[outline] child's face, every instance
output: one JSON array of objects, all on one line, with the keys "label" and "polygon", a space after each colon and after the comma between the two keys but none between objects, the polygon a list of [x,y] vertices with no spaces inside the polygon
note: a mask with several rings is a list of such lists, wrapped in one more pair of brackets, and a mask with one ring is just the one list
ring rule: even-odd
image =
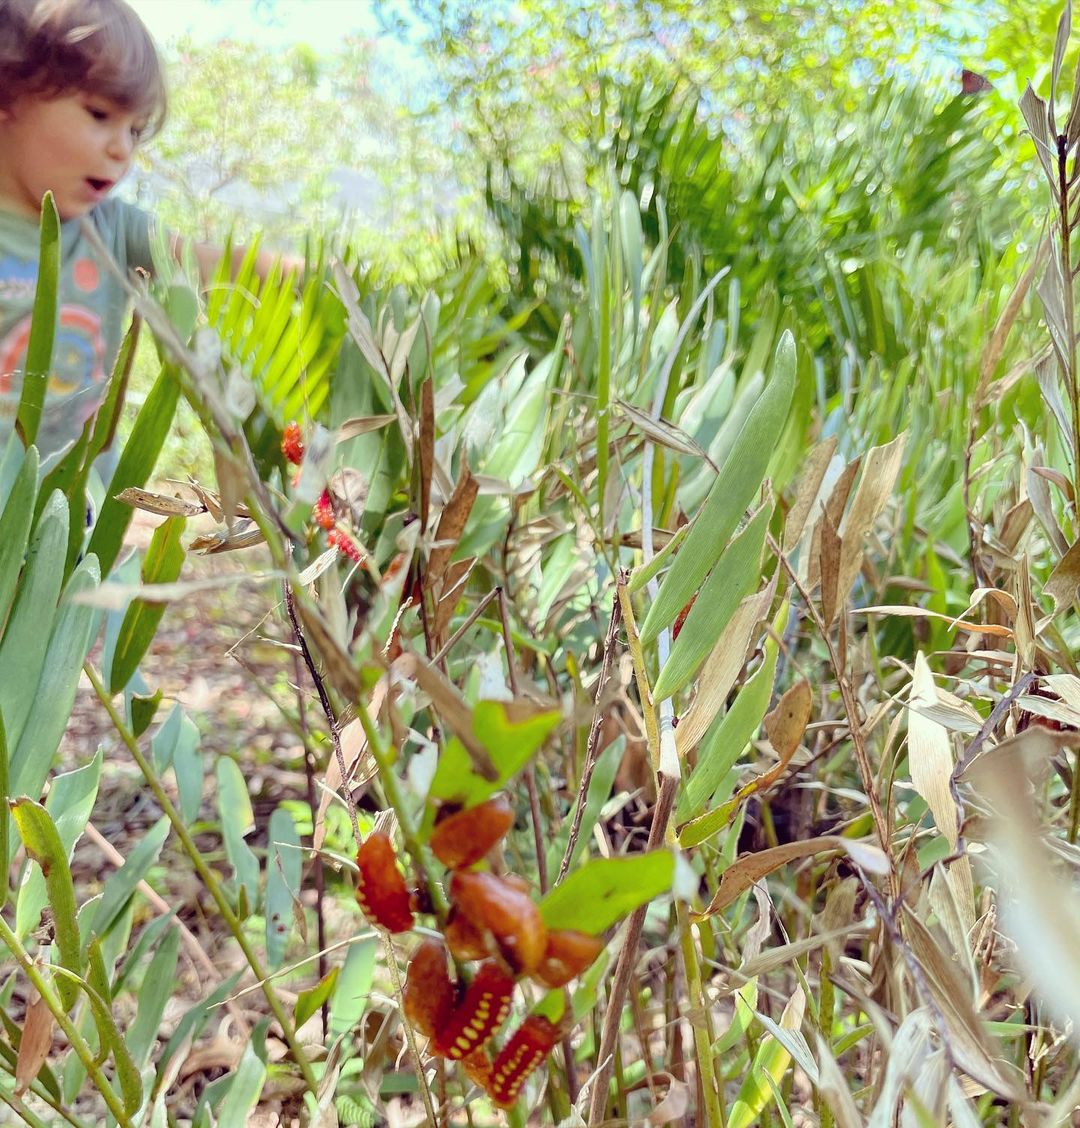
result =
[{"label": "child's face", "polygon": [[61,220],[79,218],[101,201],[128,170],[143,121],[137,116],[94,94],[72,93],[47,99],[27,97],[17,101],[10,110],[0,112],[0,206],[37,219],[45,191],[52,190]]}]

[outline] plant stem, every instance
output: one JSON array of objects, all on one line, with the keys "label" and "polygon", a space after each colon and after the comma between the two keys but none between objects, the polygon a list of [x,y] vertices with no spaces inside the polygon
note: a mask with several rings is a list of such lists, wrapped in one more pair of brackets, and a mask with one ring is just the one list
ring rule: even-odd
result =
[{"label": "plant stem", "polygon": [[253,947],[244,933],[242,924],[228,903],[217,877],[205,862],[182,817],[165,791],[160,778],[151,763],[146,759],[93,667],[88,661],[84,666],[84,671],[120,737],[132,755],[162,810],[169,819],[185,852],[214,901],[229,931],[237,943],[256,979],[263,983],[263,993],[307,1086],[313,1094],[317,1092],[318,1080],[297,1038],[294,1026],[270,982]]},{"label": "plant stem", "polygon": [[597,750],[603,718],[602,707],[602,697],[609,675],[618,627],[621,617],[621,605],[617,596],[613,601],[611,616],[607,633],[605,637],[601,669],[597,685],[592,722],[589,733],[581,779],[578,790],[578,797],[564,853],[556,880],[556,885],[560,884],[567,874],[575,849],[587,799],[588,792],[597,758]]},{"label": "plant stem", "polygon": [[1069,188],[1066,164],[1068,144],[1064,134],[1057,137],[1059,189],[1059,217],[1060,251],[1066,338],[1065,343],[1065,371],[1072,415],[1073,475],[1074,505],[1080,503],[1080,384],[1078,380],[1074,301],[1070,243],[1071,233],[1069,210]]},{"label": "plant stem", "polygon": [[[637,951],[648,905],[643,905],[636,909],[629,918],[623,943],[612,980],[597,1059],[598,1067],[593,1082],[590,1109],[590,1122],[597,1123],[602,1118],[607,1104],[609,1083],[619,1031],[621,1013],[637,959]],[[660,761],[659,732],[639,636],[626,584],[627,575],[622,571],[617,582],[617,596],[628,639],[643,713],[650,756],[654,765]],[[653,850],[666,841],[668,826],[680,782],[679,777],[660,772],[658,794],[646,849]],[[706,1062],[699,1065],[712,1081],[712,1060],[710,1054]]]},{"label": "plant stem", "polygon": [[7,923],[0,916],[0,940],[8,949],[40,995],[92,1080],[119,1126],[131,1128],[132,1122],[126,1111],[122,1102],[101,1069],[95,1054],[68,1016],[48,976],[44,975]]},{"label": "plant stem", "polygon": [[0,1100],[9,1107],[27,1124],[34,1128],[47,1128],[44,1121],[38,1118],[25,1104],[22,1100],[0,1087]]},{"label": "plant stem", "polygon": [[687,992],[691,1006],[700,1009],[699,1017],[691,1020],[699,1077],[703,1095],[704,1111],[704,1124],[724,1125],[726,1119],[723,1105],[722,1088],[715,1075],[712,1045],[713,1035],[709,1021],[709,1009],[706,1004],[697,949],[694,941],[687,904],[679,899],[676,905],[680,941],[687,981]]},{"label": "plant stem", "polygon": [[419,839],[393,766],[392,756],[383,744],[375,725],[366,708],[362,705],[357,710],[357,716],[366,735],[369,750],[377,766],[383,791],[389,805],[395,812],[406,849],[417,863],[426,879],[434,913],[444,923],[450,908],[442,885],[432,876],[429,850]]}]

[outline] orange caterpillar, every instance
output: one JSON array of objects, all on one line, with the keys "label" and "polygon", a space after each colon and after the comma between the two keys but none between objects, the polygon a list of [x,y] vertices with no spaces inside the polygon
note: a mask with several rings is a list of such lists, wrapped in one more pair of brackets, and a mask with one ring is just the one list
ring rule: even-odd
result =
[{"label": "orange caterpillar", "polygon": [[460,1060],[480,1048],[500,1027],[509,1013],[514,981],[495,961],[487,961],[481,965],[474,980],[468,987],[460,1004],[454,1008],[442,1026],[435,1033],[434,1047],[437,1053],[453,1060]]},{"label": "orange caterpillar", "polygon": [[412,929],[414,921],[410,895],[403,878],[397,867],[394,849],[389,836],[381,832],[371,832],[360,846],[357,855],[358,872],[356,895],[360,906],[368,918],[391,933],[405,932]]},{"label": "orange caterpillar", "polygon": [[425,939],[416,950],[409,965],[408,976],[402,995],[404,1014],[411,1025],[421,1034],[431,1038],[447,1023],[454,1005],[454,991],[446,971],[446,954],[443,945],[435,939]]},{"label": "orange caterpillar", "polygon": [[543,960],[547,943],[547,931],[539,909],[528,894],[506,879],[493,874],[458,870],[453,873],[450,890],[452,901],[473,925],[491,932],[508,964],[519,974],[532,974]]},{"label": "orange caterpillar", "polygon": [[529,1015],[501,1050],[492,1064],[486,1088],[493,1100],[502,1107],[507,1108],[515,1103],[527,1078],[544,1060],[559,1041],[560,1028],[541,1015]]},{"label": "orange caterpillar", "polygon": [[430,839],[431,848],[438,859],[450,869],[461,869],[479,862],[509,830],[513,823],[513,811],[507,799],[500,795],[474,807],[456,812],[438,821]]}]

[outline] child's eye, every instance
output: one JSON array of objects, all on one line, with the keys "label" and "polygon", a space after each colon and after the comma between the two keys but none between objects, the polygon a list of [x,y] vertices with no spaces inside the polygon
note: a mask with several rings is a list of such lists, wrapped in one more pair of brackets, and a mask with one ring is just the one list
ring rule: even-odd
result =
[{"label": "child's eye", "polygon": [[103,122],[107,120],[109,116],[108,111],[99,107],[93,106],[86,106],[86,112],[96,121]]}]

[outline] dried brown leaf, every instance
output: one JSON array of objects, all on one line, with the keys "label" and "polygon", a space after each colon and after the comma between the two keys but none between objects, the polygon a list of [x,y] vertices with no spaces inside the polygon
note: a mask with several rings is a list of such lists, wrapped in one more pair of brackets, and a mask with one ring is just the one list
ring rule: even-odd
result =
[{"label": "dried brown leaf", "polygon": [[54,1017],[40,995],[36,995],[27,1008],[20,1040],[15,1075],[16,1086],[14,1092],[16,1096],[22,1096],[29,1087],[46,1061],[52,1044]]},{"label": "dried brown leaf", "polygon": [[[822,619],[826,628],[831,626],[835,618],[838,605],[841,599],[840,584],[840,575],[843,552],[843,542],[829,514],[823,511],[819,524],[820,547],[819,551],[820,595]],[[845,591],[842,598],[846,598]]]},{"label": "dried brown leaf", "polygon": [[789,553],[799,542],[829,466],[835,454],[838,440],[834,435],[815,446],[804,459],[794,501],[786,516],[783,534],[783,549]]},{"label": "dried brown leaf", "polygon": [[707,908],[694,918],[702,920],[726,908],[754,883],[787,863],[821,853],[840,850],[848,854],[856,864],[869,872],[877,874],[887,873],[889,868],[888,859],[879,848],[868,843],[849,839],[834,835],[828,835],[788,843],[737,858],[723,873],[717,891]]},{"label": "dried brown leaf", "polygon": [[905,905],[903,933],[919,966],[935,1002],[945,1019],[947,1030],[941,1032],[947,1039],[953,1058],[963,1070],[990,1090],[1009,1100],[1024,1104],[1026,1099],[1022,1075],[1009,1063],[995,1057],[971,997],[971,988],[960,975],[957,964],[943,952],[931,932],[914,911]]},{"label": "dried brown leaf", "polygon": [[392,414],[378,414],[370,416],[355,417],[345,421],[336,428],[334,437],[337,444],[359,436],[381,429],[395,420],[396,416]]},{"label": "dried brown leaf", "polygon": [[802,679],[787,690],[774,708],[764,718],[765,731],[782,765],[786,765],[794,754],[801,742],[811,715],[812,697],[808,681]]},{"label": "dried brown leaf", "polygon": [[264,542],[264,535],[255,523],[246,521],[241,524],[235,524],[231,529],[225,529],[198,536],[190,542],[189,550],[205,554],[214,554],[245,549]]},{"label": "dried brown leaf", "polygon": [[1068,550],[1055,567],[1043,588],[1043,593],[1050,596],[1054,601],[1053,616],[1063,613],[1072,607],[1077,598],[1080,585],[1080,540],[1077,540]]},{"label": "dried brown leaf", "polygon": [[[853,460],[845,466],[832,488],[825,506],[825,511],[835,527],[839,528],[854,482],[862,461],[860,457]],[[806,557],[805,567],[806,571],[805,581],[808,592],[812,592],[820,583],[820,556],[821,520],[816,518],[813,527],[809,552]]]},{"label": "dried brown leaf", "polygon": [[994,329],[981,357],[979,373],[979,381],[975,395],[975,409],[979,410],[988,403],[987,394],[993,374],[1001,358],[1010,332],[1029,292],[1033,282],[1050,250],[1051,243],[1049,237],[1044,236],[1037,249],[1034,258],[1017,283],[997,320]]},{"label": "dried brown leaf", "polygon": [[953,629],[991,635],[1004,638],[1013,638],[1013,632],[1010,628],[996,624],[982,624],[970,622],[928,609],[906,605],[874,605],[852,609],[855,614],[884,614],[915,618],[931,618],[948,622]]},{"label": "dried brown leaf", "polygon": [[846,600],[862,563],[865,541],[893,490],[902,463],[906,434],[901,434],[889,443],[872,449],[865,456],[858,486],[850,507],[839,529],[843,542],[837,597],[840,603]]},{"label": "dried brown leaf", "polygon": [[150,492],[134,487],[130,487],[115,496],[118,501],[144,511],[165,516],[194,516],[207,511],[207,507],[201,504],[187,501],[176,496]]},{"label": "dried brown leaf", "polygon": [[498,779],[498,773],[487,752],[474,735],[471,710],[458,690],[441,672],[418,655],[413,655],[415,666],[413,677],[430,698],[435,709],[439,716],[455,734],[465,748],[477,772],[487,780]]},{"label": "dried brown leaf", "polygon": [[620,410],[638,430],[655,443],[681,453],[708,460],[707,454],[689,435],[673,424],[664,419],[655,417],[622,399],[617,399],[616,402]]},{"label": "dried brown leaf", "polygon": [[466,462],[462,460],[460,475],[452,496],[441,514],[436,533],[435,545],[430,554],[427,571],[427,582],[429,587],[441,579],[460,540],[478,493],[478,486]]},{"label": "dried brown leaf", "polygon": [[743,666],[756,627],[767,616],[776,588],[776,573],[764,590],[744,598],[725,628],[699,673],[696,694],[688,710],[682,717],[675,733],[677,751],[681,759],[695,748],[724,704]]},{"label": "dried brown leaf", "polygon": [[954,850],[957,844],[959,829],[958,812],[950,787],[954,758],[947,729],[926,715],[939,705],[936,686],[924,654],[920,651],[916,656],[914,676],[912,681],[908,718],[908,761],[913,786],[930,808],[938,828]]}]

